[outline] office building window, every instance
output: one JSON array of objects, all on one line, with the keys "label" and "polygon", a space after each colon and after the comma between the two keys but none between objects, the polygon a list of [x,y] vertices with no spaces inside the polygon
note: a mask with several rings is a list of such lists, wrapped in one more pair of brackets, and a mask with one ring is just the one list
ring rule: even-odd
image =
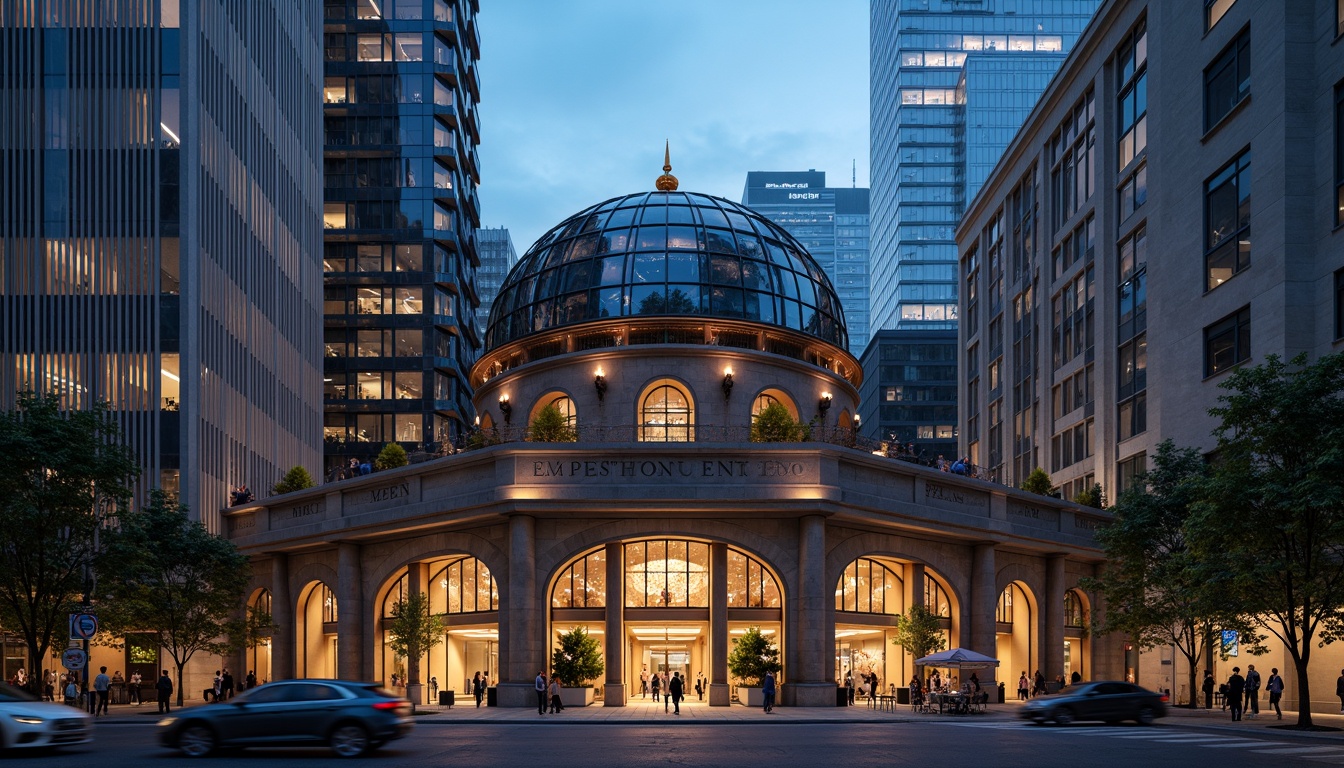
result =
[{"label": "office building window", "polygon": [[1122,45],[1116,58],[1118,90],[1117,94],[1119,130],[1118,155],[1118,168],[1123,169],[1146,148],[1146,21],[1141,21]]},{"label": "office building window", "polygon": [[1211,129],[1249,95],[1250,62],[1249,29],[1244,31],[1221,52],[1205,71],[1205,132]]},{"label": "office building window", "polygon": [[1344,339],[1344,268],[1335,272],[1335,339]]},{"label": "office building window", "polygon": [[1344,0],[1336,0],[1337,37],[1338,36],[1344,35]]},{"label": "office building window", "polygon": [[1146,224],[1137,228],[1134,233],[1120,243],[1120,269],[1117,301],[1119,341],[1127,341],[1146,329],[1146,257],[1147,253]]},{"label": "office building window", "polygon": [[[1336,211],[1336,226],[1344,225],[1344,83],[1339,83],[1335,89],[1335,171],[1337,206]],[[1344,0],[1339,1],[1344,7]]]},{"label": "office building window", "polygon": [[1146,453],[1140,453],[1121,461],[1117,465],[1117,495],[1134,486],[1140,476],[1146,472]]},{"label": "office building window", "polygon": [[1205,0],[1206,10],[1206,32],[1215,26],[1237,0]]},{"label": "office building window", "polygon": [[1089,419],[1052,437],[1052,472],[1058,471],[1093,456],[1094,421]]},{"label": "office building window", "polygon": [[1250,307],[1248,306],[1205,328],[1205,376],[1211,376],[1222,372],[1250,358],[1251,348]]},{"label": "office building window", "polygon": [[1246,151],[1218,171],[1206,184],[1205,218],[1206,222],[1206,290],[1212,290],[1249,266],[1251,245],[1249,232],[1251,195],[1250,152]]},{"label": "office building window", "polygon": [[1146,431],[1146,393],[1141,393],[1133,398],[1118,405],[1118,440],[1123,441]]}]

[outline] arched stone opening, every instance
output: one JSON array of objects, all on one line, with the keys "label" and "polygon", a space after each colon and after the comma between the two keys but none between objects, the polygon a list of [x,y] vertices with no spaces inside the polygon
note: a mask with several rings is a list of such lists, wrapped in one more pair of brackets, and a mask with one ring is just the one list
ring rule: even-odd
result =
[{"label": "arched stone opening", "polygon": [[247,640],[244,654],[246,668],[237,675],[244,680],[249,672],[255,675],[258,684],[270,681],[272,677],[272,661],[273,609],[271,592],[264,587],[254,590],[247,600]]},{"label": "arched stone opening", "polygon": [[1063,613],[1064,625],[1063,675],[1072,682],[1075,672],[1080,680],[1087,680],[1091,678],[1092,672],[1090,665],[1091,657],[1091,640],[1087,629],[1091,614],[1090,602],[1084,592],[1078,589],[1070,589],[1065,592]]},{"label": "arched stone opening", "polygon": [[[996,655],[1000,663],[998,676],[1006,682],[1011,681],[1014,685],[1024,670],[1030,679],[1040,667],[1037,601],[1029,587],[1023,581],[1011,581],[999,595],[996,610]],[[1047,674],[1047,682],[1053,682],[1053,676]]]},{"label": "arched stone opening", "polygon": [[324,581],[313,581],[306,584],[299,593],[297,617],[297,634],[295,639],[296,665],[296,678],[336,678],[338,651],[337,625],[339,609],[335,592]]}]

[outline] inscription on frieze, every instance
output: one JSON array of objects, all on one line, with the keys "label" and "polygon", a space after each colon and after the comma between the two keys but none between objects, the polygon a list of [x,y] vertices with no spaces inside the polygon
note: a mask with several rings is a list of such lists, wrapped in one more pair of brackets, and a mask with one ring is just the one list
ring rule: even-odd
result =
[{"label": "inscription on frieze", "polygon": [[761,483],[797,483],[816,482],[819,472],[816,460],[787,458],[775,459],[740,459],[736,458],[690,459],[651,458],[647,459],[592,459],[582,460],[520,458],[515,466],[515,481],[526,484],[549,483],[606,483],[671,481],[676,482],[703,481]]},{"label": "inscription on frieze", "polygon": [[1043,509],[1018,502],[1010,502],[1007,508],[1008,517],[1016,522],[1049,527],[1057,527],[1059,522],[1059,514],[1057,510],[1047,508]]},{"label": "inscription on frieze", "polygon": [[1101,523],[1100,521],[1075,515],[1074,520],[1074,525],[1075,529],[1083,529],[1089,531],[1095,531],[1100,527]]},{"label": "inscription on frieze", "polygon": [[981,514],[988,514],[988,506],[986,497],[981,493],[970,491],[953,486],[925,481],[924,487],[923,502],[928,505],[962,513]]},{"label": "inscription on frieze", "polygon": [[400,482],[392,485],[371,489],[368,493],[367,503],[379,503],[410,496],[410,486],[409,482]]},{"label": "inscription on frieze", "polygon": [[229,523],[229,529],[231,533],[236,533],[256,528],[256,514],[250,514],[243,516],[230,518]]},{"label": "inscription on frieze", "polygon": [[965,504],[969,503],[964,492],[956,489],[930,483],[925,484],[925,498],[930,499],[958,504]]}]

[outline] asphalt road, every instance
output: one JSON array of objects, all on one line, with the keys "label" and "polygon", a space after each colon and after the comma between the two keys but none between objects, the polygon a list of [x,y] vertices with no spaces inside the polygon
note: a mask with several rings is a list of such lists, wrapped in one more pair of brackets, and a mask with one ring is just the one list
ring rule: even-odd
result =
[{"label": "asphalt road", "polygon": [[[540,766],[545,768],[660,765],[721,766],[824,766],[828,768],[860,766],[984,766],[1034,768],[1107,768],[1125,766],[1215,766],[1219,768],[1344,765],[1344,740],[1313,739],[1290,733],[1242,733],[1186,727],[1168,720],[1154,727],[1084,725],[1062,728],[1033,726],[1014,721],[981,722],[917,720],[874,724],[698,724],[676,721],[622,724],[422,724],[405,740],[391,743],[375,755],[348,763],[389,768],[404,766]],[[93,744],[48,754],[0,759],[5,766],[44,766],[95,765],[99,768],[181,766],[194,761],[158,746],[153,724],[99,723]],[[208,766],[286,767],[340,760],[322,749],[274,749],[249,751],[199,761]]]}]

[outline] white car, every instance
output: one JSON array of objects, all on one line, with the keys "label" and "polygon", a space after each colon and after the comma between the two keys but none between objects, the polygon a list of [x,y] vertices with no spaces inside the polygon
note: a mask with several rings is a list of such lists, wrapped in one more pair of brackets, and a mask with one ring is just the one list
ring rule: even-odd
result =
[{"label": "white car", "polygon": [[23,748],[42,748],[87,743],[92,740],[91,716],[84,711],[60,704],[43,702],[23,690],[0,682],[0,754]]}]

